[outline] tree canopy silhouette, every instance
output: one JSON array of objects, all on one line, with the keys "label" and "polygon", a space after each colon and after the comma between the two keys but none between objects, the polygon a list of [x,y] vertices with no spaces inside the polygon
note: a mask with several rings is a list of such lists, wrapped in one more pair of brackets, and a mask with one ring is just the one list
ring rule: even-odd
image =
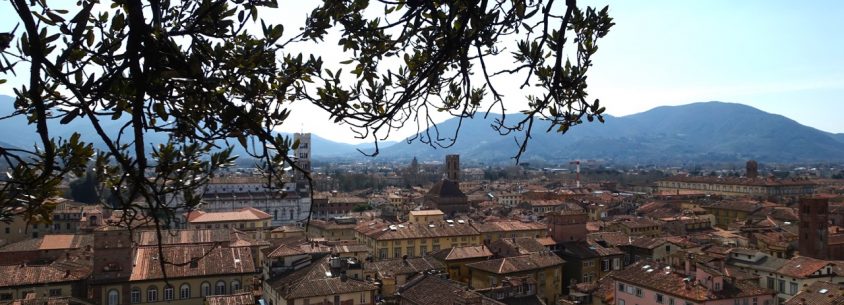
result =
[{"label": "tree canopy silhouette", "polygon": [[[308,102],[328,112],[335,123],[345,122],[361,137],[377,142],[407,124],[416,124],[418,140],[435,146],[449,147],[457,137],[440,135],[431,115],[441,111],[462,119],[474,116],[479,110],[502,109],[512,100],[525,99],[525,118],[515,122],[506,121],[503,113],[492,127],[503,135],[514,134],[517,144],[516,161],[526,149],[536,120],[550,120],[549,132],[565,133],[572,126],[595,119],[602,121],[603,108],[597,100],[588,100],[586,78],[599,42],[614,24],[606,9],[579,8],[574,0],[362,0],[324,1],[313,8],[300,29],[261,19],[262,11],[279,6],[276,0],[79,0],[72,11],[57,8],[43,0],[8,0],[20,21],[18,27],[0,35],[0,69],[6,76],[28,78],[27,84],[15,89],[15,116],[26,116],[41,138],[35,148],[1,147],[0,154],[9,171],[0,191],[0,219],[21,215],[33,221],[49,222],[53,207],[45,199],[59,194],[59,184],[69,175],[82,176],[89,164],[114,208],[122,211],[127,222],[143,214],[165,228],[177,215],[195,207],[201,198],[196,189],[233,160],[231,145],[239,145],[260,161],[270,187],[285,179],[285,168],[302,171],[287,153],[299,144],[273,132],[291,116],[292,102]],[[53,138],[47,120],[71,121],[83,120],[92,126],[107,148],[99,152],[75,134],[67,139]],[[339,66],[325,66],[318,50],[300,46],[314,42],[335,44],[344,50],[344,59]],[[525,96],[502,96],[496,79],[516,79]],[[151,145],[144,139],[151,133],[167,133],[167,143]],[[120,121],[120,130],[106,130],[105,120]],[[507,57],[510,64],[491,64],[492,58]]]}]

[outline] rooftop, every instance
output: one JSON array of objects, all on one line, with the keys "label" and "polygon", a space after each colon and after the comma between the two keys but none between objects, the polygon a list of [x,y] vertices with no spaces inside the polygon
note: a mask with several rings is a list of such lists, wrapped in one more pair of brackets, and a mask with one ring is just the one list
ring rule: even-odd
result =
[{"label": "rooftop", "polygon": [[194,211],[188,214],[186,218],[189,223],[209,223],[220,222],[243,221],[251,221],[268,220],[272,218],[270,214],[251,207],[247,207],[237,211],[225,212],[214,212]]},{"label": "rooftop", "polygon": [[[165,263],[166,276],[170,278],[177,278],[232,274],[255,273],[256,270],[250,247],[222,247],[215,245],[181,245],[179,246],[163,246],[161,250],[169,263]],[[158,279],[164,278],[161,261],[159,257],[159,250],[157,246],[150,246],[137,248],[130,281],[138,281]]]},{"label": "rooftop", "polygon": [[493,256],[493,254],[490,249],[485,246],[481,245],[482,246],[472,246],[454,247],[440,250],[430,255],[442,261],[461,260],[468,259],[485,258],[489,258]]},{"label": "rooftop", "polygon": [[551,253],[538,253],[513,257],[496,259],[473,263],[466,264],[467,268],[480,270],[496,274],[507,274],[526,271],[541,269],[562,265],[565,261]]},{"label": "rooftop", "polygon": [[373,284],[362,280],[349,278],[343,278],[333,275],[329,266],[329,256],[326,256],[321,259],[314,262],[310,265],[291,274],[269,283],[272,288],[283,298],[288,300],[300,298],[323,296],[333,296],[338,294],[362,292],[367,291],[373,291],[378,288]]},{"label": "rooftop", "polygon": [[628,284],[643,287],[655,291],[697,302],[702,302],[714,300],[742,298],[765,295],[772,295],[777,292],[759,287],[748,281],[736,281],[730,284],[725,280],[724,287],[719,291],[710,290],[703,285],[687,282],[687,276],[670,269],[665,265],[648,261],[634,264],[625,269],[614,272],[611,276],[614,280],[623,282]]}]

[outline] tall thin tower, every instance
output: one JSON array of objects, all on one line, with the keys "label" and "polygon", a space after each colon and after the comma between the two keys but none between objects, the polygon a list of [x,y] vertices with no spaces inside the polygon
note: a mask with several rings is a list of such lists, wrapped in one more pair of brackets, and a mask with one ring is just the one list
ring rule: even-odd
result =
[{"label": "tall thin tower", "polygon": [[[310,173],[311,171],[311,133],[294,133],[294,142],[298,140],[299,144],[294,153],[296,165],[302,169]],[[297,180],[303,180],[305,176],[302,172],[297,172],[296,175]]]},{"label": "tall thin tower", "polygon": [[447,179],[455,182],[459,182],[460,174],[459,155],[456,154],[446,155],[446,175]]}]

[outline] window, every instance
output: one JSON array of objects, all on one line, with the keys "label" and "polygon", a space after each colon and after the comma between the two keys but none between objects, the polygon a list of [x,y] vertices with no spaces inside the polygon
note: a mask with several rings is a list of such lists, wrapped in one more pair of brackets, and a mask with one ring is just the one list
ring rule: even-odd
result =
[{"label": "window", "polygon": [[798,284],[795,282],[790,282],[789,285],[789,294],[793,295],[798,293]]},{"label": "window", "polygon": [[118,305],[119,303],[119,293],[117,290],[113,289],[111,291],[110,289],[107,295],[108,305]]},{"label": "window", "polygon": [[618,286],[618,291],[624,292],[625,290],[625,285],[623,283],[619,283]]},{"label": "window", "polygon": [[57,289],[49,289],[49,296],[54,297],[56,297],[61,296],[62,292],[63,291],[59,288],[55,288]]},{"label": "window", "polygon": [[215,295],[224,295],[226,290],[226,286],[225,282],[222,281],[218,281],[215,286]]},{"label": "window", "polygon": [[497,278],[493,276],[489,276],[489,279],[490,287],[495,287],[497,284]]},{"label": "window", "polygon": [[210,285],[208,282],[203,282],[201,285],[201,296],[203,297],[207,296],[211,294],[211,290]]},{"label": "window", "polygon": [[147,302],[154,302],[158,301],[158,293],[157,288],[153,286],[153,287],[148,288],[147,295]]},{"label": "window", "polygon": [[716,291],[720,291],[721,289],[721,284],[719,283],[715,283],[714,286],[714,290]]},{"label": "window", "polygon": [[782,293],[785,293],[785,281],[781,279],[779,279],[778,282],[778,291]]},{"label": "window", "polygon": [[601,265],[602,271],[609,271],[610,269],[610,261],[609,259],[605,259],[601,261]]},{"label": "window", "polygon": [[638,297],[642,297],[643,294],[642,289],[637,287],[635,291],[635,295]]},{"label": "window", "polygon": [[240,282],[237,280],[233,280],[231,283],[231,293],[234,293],[240,290],[241,289]]},{"label": "window", "polygon": [[174,289],[172,286],[168,286],[164,288],[164,300],[166,301],[170,301],[174,299]]},{"label": "window", "polygon": [[406,252],[408,256],[409,257],[413,257],[414,255],[414,247],[410,246],[412,247],[407,247]]},{"label": "window", "polygon": [[181,285],[180,290],[180,299],[187,299],[191,297],[191,288],[189,284],[187,283],[185,283]]},{"label": "window", "polygon": [[774,288],[774,278],[772,277],[767,277],[767,288],[773,290]]},{"label": "window", "polygon": [[141,302],[141,290],[138,288],[133,288],[130,293],[130,300],[132,304],[136,304]]},{"label": "window", "polygon": [[394,247],[393,250],[393,258],[400,258],[401,256],[401,248],[399,247]]},{"label": "window", "polygon": [[4,294],[0,294],[0,301],[5,301],[12,300],[13,298],[11,293],[2,293]]},{"label": "window", "polygon": [[625,305],[625,300],[621,299],[619,299],[617,304],[620,305]]},{"label": "window", "polygon": [[669,298],[669,305],[675,305],[675,299],[673,298]]},{"label": "window", "polygon": [[664,301],[664,296],[661,294],[656,294],[656,302],[660,304],[662,304]]},{"label": "window", "polygon": [[387,257],[387,249],[385,248],[381,248],[380,250],[379,248],[378,255],[379,259],[386,259]]},{"label": "window", "polygon": [[420,245],[420,254],[421,256],[425,256],[427,253],[427,246],[425,245]]}]

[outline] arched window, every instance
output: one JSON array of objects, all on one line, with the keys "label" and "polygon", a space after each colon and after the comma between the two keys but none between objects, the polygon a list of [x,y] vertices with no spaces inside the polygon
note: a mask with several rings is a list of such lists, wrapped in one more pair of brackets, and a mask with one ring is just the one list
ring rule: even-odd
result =
[{"label": "arched window", "polygon": [[231,283],[231,293],[235,293],[239,290],[241,289],[240,284],[241,283],[237,280],[233,280]]},{"label": "arched window", "polygon": [[189,284],[187,283],[183,283],[180,288],[180,299],[187,299],[191,297],[191,288]]},{"label": "arched window", "polygon": [[225,282],[221,280],[222,281],[218,281],[215,286],[215,295],[224,295],[226,290],[226,284]]},{"label": "arched window", "polygon": [[119,292],[115,289],[111,289],[113,290],[109,290],[108,295],[107,293],[108,299],[108,305],[118,305],[119,303]]},{"label": "arched window", "polygon": [[130,300],[132,304],[137,304],[141,302],[141,290],[138,288],[137,287],[133,287],[130,293]]},{"label": "arched window", "polygon": [[167,301],[172,301],[174,298],[175,292],[174,294],[174,289],[173,287],[168,285],[164,289],[164,300]]},{"label": "arched window", "polygon": [[147,293],[147,302],[157,302],[158,300],[158,292],[157,287],[153,286],[152,286],[148,288]]},{"label": "arched window", "polygon": [[204,297],[210,295],[211,293],[210,283],[206,282],[203,282],[201,285],[201,296]]}]

